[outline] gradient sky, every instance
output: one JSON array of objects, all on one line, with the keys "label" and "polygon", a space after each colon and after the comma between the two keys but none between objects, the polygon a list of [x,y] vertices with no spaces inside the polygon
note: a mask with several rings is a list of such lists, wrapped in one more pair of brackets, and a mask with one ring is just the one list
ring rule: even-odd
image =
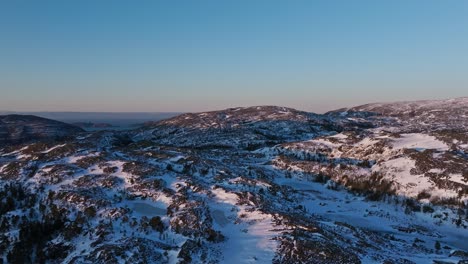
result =
[{"label": "gradient sky", "polygon": [[320,112],[346,106],[378,101],[430,99],[468,96],[468,0],[411,0],[365,1],[311,0],[257,1],[253,0],[141,1],[46,1],[0,1],[0,110],[33,111],[198,111],[250,105],[279,105]]}]

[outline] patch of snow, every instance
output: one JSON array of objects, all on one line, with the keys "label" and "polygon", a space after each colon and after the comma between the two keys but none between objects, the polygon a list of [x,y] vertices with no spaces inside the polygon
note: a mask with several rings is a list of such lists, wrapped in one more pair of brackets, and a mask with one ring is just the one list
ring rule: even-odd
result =
[{"label": "patch of snow", "polygon": [[43,153],[48,153],[53,150],[61,147],[63,147],[67,144],[60,144],[62,145],[57,145],[42,152]]},{"label": "patch of snow", "polygon": [[445,170],[443,170],[439,168],[434,168],[428,171],[430,173],[435,173],[439,174],[443,172]]},{"label": "patch of snow", "polygon": [[355,146],[364,147],[364,148],[370,146],[374,145],[376,143],[380,141],[367,137],[362,140],[356,143]]},{"label": "patch of snow", "polygon": [[331,137],[331,138],[346,139],[348,138],[348,136],[342,133],[337,134],[329,137]]},{"label": "patch of snow", "polygon": [[180,155],[177,156],[170,159],[168,160],[172,162],[177,162],[182,159],[185,158],[184,156]]},{"label": "patch of snow", "polygon": [[453,174],[449,176],[451,181],[466,185],[468,185],[468,181],[461,175],[463,174]]},{"label": "patch of snow", "polygon": [[419,133],[412,133],[408,134],[400,134],[401,137],[393,140],[393,147],[396,149],[435,149],[441,151],[445,151],[449,149],[448,145],[443,142],[438,140],[433,136],[428,135]]},{"label": "patch of snow", "polygon": [[168,211],[163,207],[166,207],[166,205],[162,203],[151,202],[143,201],[135,201],[129,204],[130,208],[136,212],[141,215],[151,216],[155,216],[157,215],[162,216],[166,215],[166,211]]}]

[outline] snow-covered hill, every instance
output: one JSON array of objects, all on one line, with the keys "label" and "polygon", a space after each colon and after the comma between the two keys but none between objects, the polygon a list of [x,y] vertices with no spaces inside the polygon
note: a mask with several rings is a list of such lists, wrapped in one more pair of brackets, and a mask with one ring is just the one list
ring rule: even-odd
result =
[{"label": "snow-covered hill", "polygon": [[407,130],[417,130],[424,131],[433,130],[456,129],[466,130],[468,123],[468,97],[462,97],[453,99],[441,100],[412,101],[406,102],[380,103],[373,103],[355,107],[336,110],[328,113],[330,115],[339,115],[345,117],[353,117],[365,115],[378,115],[380,119],[388,120],[389,118],[401,124]]},{"label": "snow-covered hill", "polygon": [[[465,263],[468,259],[468,126],[444,116],[466,113],[468,106],[465,98],[450,101],[403,103],[411,107],[378,105],[339,110],[323,115],[319,115],[282,107],[264,106],[182,115],[166,120],[147,124],[145,128],[128,132],[104,132],[86,133],[61,141],[40,141],[0,149],[0,260],[6,263],[340,263]],[[433,114],[429,122],[425,113],[433,110]]]}]

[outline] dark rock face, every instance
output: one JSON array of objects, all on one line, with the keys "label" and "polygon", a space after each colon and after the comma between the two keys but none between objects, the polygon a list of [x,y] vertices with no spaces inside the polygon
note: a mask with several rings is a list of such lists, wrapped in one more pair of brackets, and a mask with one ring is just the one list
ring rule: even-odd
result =
[{"label": "dark rock face", "polygon": [[81,128],[58,121],[43,118],[30,115],[7,115],[3,116],[0,116],[0,145],[22,143],[35,140],[54,139],[60,139],[84,131]]}]

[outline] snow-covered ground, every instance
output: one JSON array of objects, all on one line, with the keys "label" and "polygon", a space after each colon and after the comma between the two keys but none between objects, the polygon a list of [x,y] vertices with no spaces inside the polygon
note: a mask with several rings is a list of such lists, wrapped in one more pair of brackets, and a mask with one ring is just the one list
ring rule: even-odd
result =
[{"label": "snow-covered ground", "polygon": [[236,194],[228,193],[224,189],[219,188],[212,191],[215,196],[215,202],[210,205],[216,226],[220,230],[227,236],[227,241],[221,245],[223,256],[222,263],[267,263],[271,261],[275,254],[277,246],[277,242],[272,239],[280,234],[275,230],[281,227],[274,226],[270,215],[257,211],[247,211],[245,206],[237,206],[238,198]]},{"label": "snow-covered ground", "polygon": [[[468,231],[461,229],[450,223],[441,222],[430,215],[419,212],[407,214],[401,206],[393,201],[385,202],[377,202],[369,201],[365,197],[355,196],[344,189],[336,190],[328,189],[322,184],[294,178],[279,178],[275,181],[280,184],[289,186],[301,193],[300,204],[305,207],[307,213],[322,220],[319,221],[326,225],[336,225],[340,223],[345,223],[366,231],[376,232],[380,235],[392,235],[397,241],[387,248],[381,246],[379,251],[385,251],[390,256],[394,256],[395,259],[403,257],[416,263],[427,264],[429,259],[443,259],[440,254],[414,251],[410,249],[415,239],[421,240],[418,245],[423,245],[429,249],[433,249],[437,240],[442,244],[468,251]],[[365,252],[363,263],[379,263],[379,261],[372,258],[373,252]],[[449,261],[457,261],[456,257]]]}]

